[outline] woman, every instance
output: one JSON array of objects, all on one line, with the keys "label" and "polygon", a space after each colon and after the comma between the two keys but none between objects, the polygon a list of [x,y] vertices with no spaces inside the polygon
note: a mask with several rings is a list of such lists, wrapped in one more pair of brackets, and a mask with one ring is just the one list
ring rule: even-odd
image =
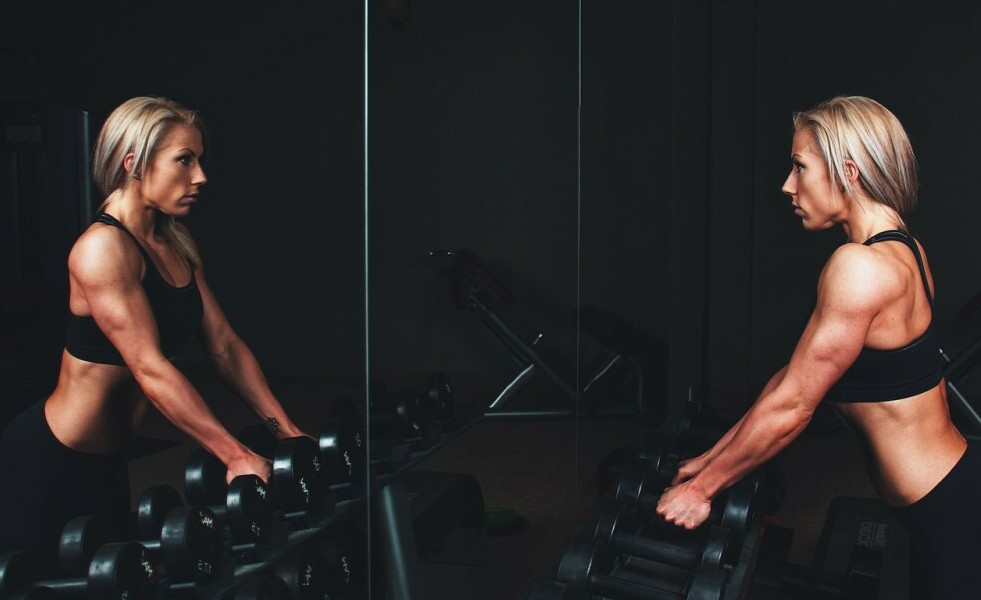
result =
[{"label": "woman", "polygon": [[121,520],[128,517],[130,492],[124,451],[150,403],[194,441],[220,459],[227,466],[227,479],[250,473],[268,479],[271,464],[238,441],[219,422],[192,385],[171,361],[193,332],[200,331],[217,370],[281,438],[302,435],[272,393],[252,352],[234,333],[206,281],[196,246],[187,229],[175,220],[188,214],[206,180],[202,165],[204,126],[196,113],[164,98],[136,97],[117,107],[104,123],[94,151],[94,180],[106,196],[95,222],[77,240],[69,254],[69,325],[57,385],[51,395],[13,420],[0,439],[0,473],[7,489],[0,496],[0,551],[22,549],[53,557],[62,526],[75,515],[106,514]]},{"label": "woman", "polygon": [[973,598],[974,568],[981,563],[981,518],[976,517],[981,503],[981,458],[952,423],[947,405],[939,346],[933,323],[933,284],[923,247],[908,233],[906,220],[917,199],[916,162],[906,134],[896,117],[879,103],[864,97],[837,97],[795,115],[790,172],[782,188],[806,230],[821,230],[841,225],[849,241],[834,252],[819,275],[817,304],[788,364],[772,377],[748,412],[709,451],[683,464],[656,508],[659,515],[680,526],[694,529],[708,518],[711,498],[781,451],[805,429],[818,404],[826,397],[861,436],[872,483],[912,534],[916,583],[924,598]]}]

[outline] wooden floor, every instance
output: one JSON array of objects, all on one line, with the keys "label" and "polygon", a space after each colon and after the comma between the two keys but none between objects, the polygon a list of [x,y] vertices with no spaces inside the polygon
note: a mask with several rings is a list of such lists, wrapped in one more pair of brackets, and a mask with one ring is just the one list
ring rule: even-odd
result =
[{"label": "wooden floor", "polygon": [[[416,575],[420,598],[431,600],[520,600],[534,579],[545,576],[571,535],[588,531],[597,508],[597,468],[603,457],[617,447],[641,444],[647,430],[635,420],[583,420],[480,421],[414,468],[418,470],[471,474],[479,483],[485,506],[513,509],[524,521],[524,530],[513,534],[486,537],[488,551],[483,564],[455,564],[466,560],[419,562]],[[840,430],[821,437],[805,435],[795,441],[777,459],[786,480],[786,498],[772,521],[795,530],[791,561],[810,564],[831,501],[838,496],[873,496],[857,444],[848,431]],[[157,414],[150,414],[141,433],[149,438],[170,441],[172,446],[131,461],[131,482],[134,501],[146,486],[166,482],[180,488],[184,462],[193,447],[185,437]],[[307,382],[274,382],[274,388],[295,419],[310,432],[315,431],[326,403],[338,393],[336,386]],[[219,383],[207,378],[194,381],[231,432],[256,421],[254,416]]]}]

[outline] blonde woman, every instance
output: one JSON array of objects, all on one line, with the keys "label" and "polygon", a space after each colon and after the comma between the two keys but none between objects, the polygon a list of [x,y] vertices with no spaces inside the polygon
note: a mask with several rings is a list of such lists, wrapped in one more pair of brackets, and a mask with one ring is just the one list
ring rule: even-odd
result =
[{"label": "blonde woman", "polygon": [[841,227],[849,240],[833,253],[819,276],[816,306],[787,365],[772,377],[750,409],[709,451],[684,464],[658,504],[657,512],[670,522],[692,529],[708,519],[711,498],[783,449],[804,430],[819,403],[826,398],[861,437],[871,478],[879,494],[911,532],[914,546],[914,583],[920,598],[973,598],[974,570],[981,561],[981,516],[981,453],[967,443],[950,419],[934,318],[934,291],[930,268],[923,247],[910,233],[906,221],[917,200],[916,161],[905,131],[895,116],[879,103],[865,97],[836,97],[795,116],[790,171],[782,190],[807,231]]},{"label": "blonde woman", "polygon": [[68,330],[57,384],[50,396],[15,418],[0,437],[0,476],[7,486],[0,498],[0,551],[23,549],[53,558],[61,528],[70,517],[83,514],[105,514],[122,521],[128,515],[130,491],[124,451],[150,403],[194,441],[219,458],[227,466],[227,479],[251,473],[267,480],[272,465],[237,441],[222,425],[193,386],[171,361],[193,334],[200,333],[218,371],[281,438],[302,435],[272,393],[252,352],[232,329],[207,282],[196,246],[188,230],[176,220],[189,213],[207,179],[200,162],[204,151],[204,127],[197,114],[166,98],[138,97],[124,102],[111,113],[99,134],[93,157],[94,180],[106,196],[96,220],[75,242],[68,259],[70,286]]}]

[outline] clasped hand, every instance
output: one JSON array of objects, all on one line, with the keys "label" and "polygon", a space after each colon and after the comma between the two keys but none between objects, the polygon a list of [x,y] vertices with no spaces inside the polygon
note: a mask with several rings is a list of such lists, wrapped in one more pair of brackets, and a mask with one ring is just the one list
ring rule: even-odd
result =
[{"label": "clasped hand", "polygon": [[656,513],[670,523],[688,529],[694,529],[702,525],[709,517],[711,510],[711,500],[696,489],[688,481],[668,488],[661,495],[656,508]]}]

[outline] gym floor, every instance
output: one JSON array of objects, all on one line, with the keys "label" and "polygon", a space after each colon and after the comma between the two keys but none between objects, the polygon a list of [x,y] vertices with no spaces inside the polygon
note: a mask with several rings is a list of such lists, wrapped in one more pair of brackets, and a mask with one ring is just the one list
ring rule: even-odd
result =
[{"label": "gym floor", "polygon": [[[443,558],[420,560],[417,571],[418,597],[430,600],[521,600],[532,581],[545,576],[570,536],[590,531],[597,508],[597,467],[605,455],[619,447],[641,444],[647,429],[635,420],[569,420],[525,421],[480,421],[415,466],[416,470],[470,474],[479,482],[485,507],[509,508],[523,519],[523,530],[503,535],[490,535],[480,541],[487,547],[470,562],[465,552]],[[851,433],[841,428],[822,435],[803,435],[777,458],[786,480],[786,496],[778,512],[769,519],[795,531],[790,561],[810,565],[830,503],[836,496],[875,496],[863,466],[862,453]],[[193,447],[186,437],[151,409],[141,431],[146,453],[130,461],[132,501],[148,486],[165,482],[182,490],[183,465]],[[316,431],[326,400],[354,391],[335,384],[306,381],[272,381],[271,385],[296,421],[310,432]],[[190,376],[224,424],[233,432],[256,421],[249,409],[212,375],[205,373]],[[480,385],[469,386],[453,381],[457,400],[470,401],[481,398]]]}]

